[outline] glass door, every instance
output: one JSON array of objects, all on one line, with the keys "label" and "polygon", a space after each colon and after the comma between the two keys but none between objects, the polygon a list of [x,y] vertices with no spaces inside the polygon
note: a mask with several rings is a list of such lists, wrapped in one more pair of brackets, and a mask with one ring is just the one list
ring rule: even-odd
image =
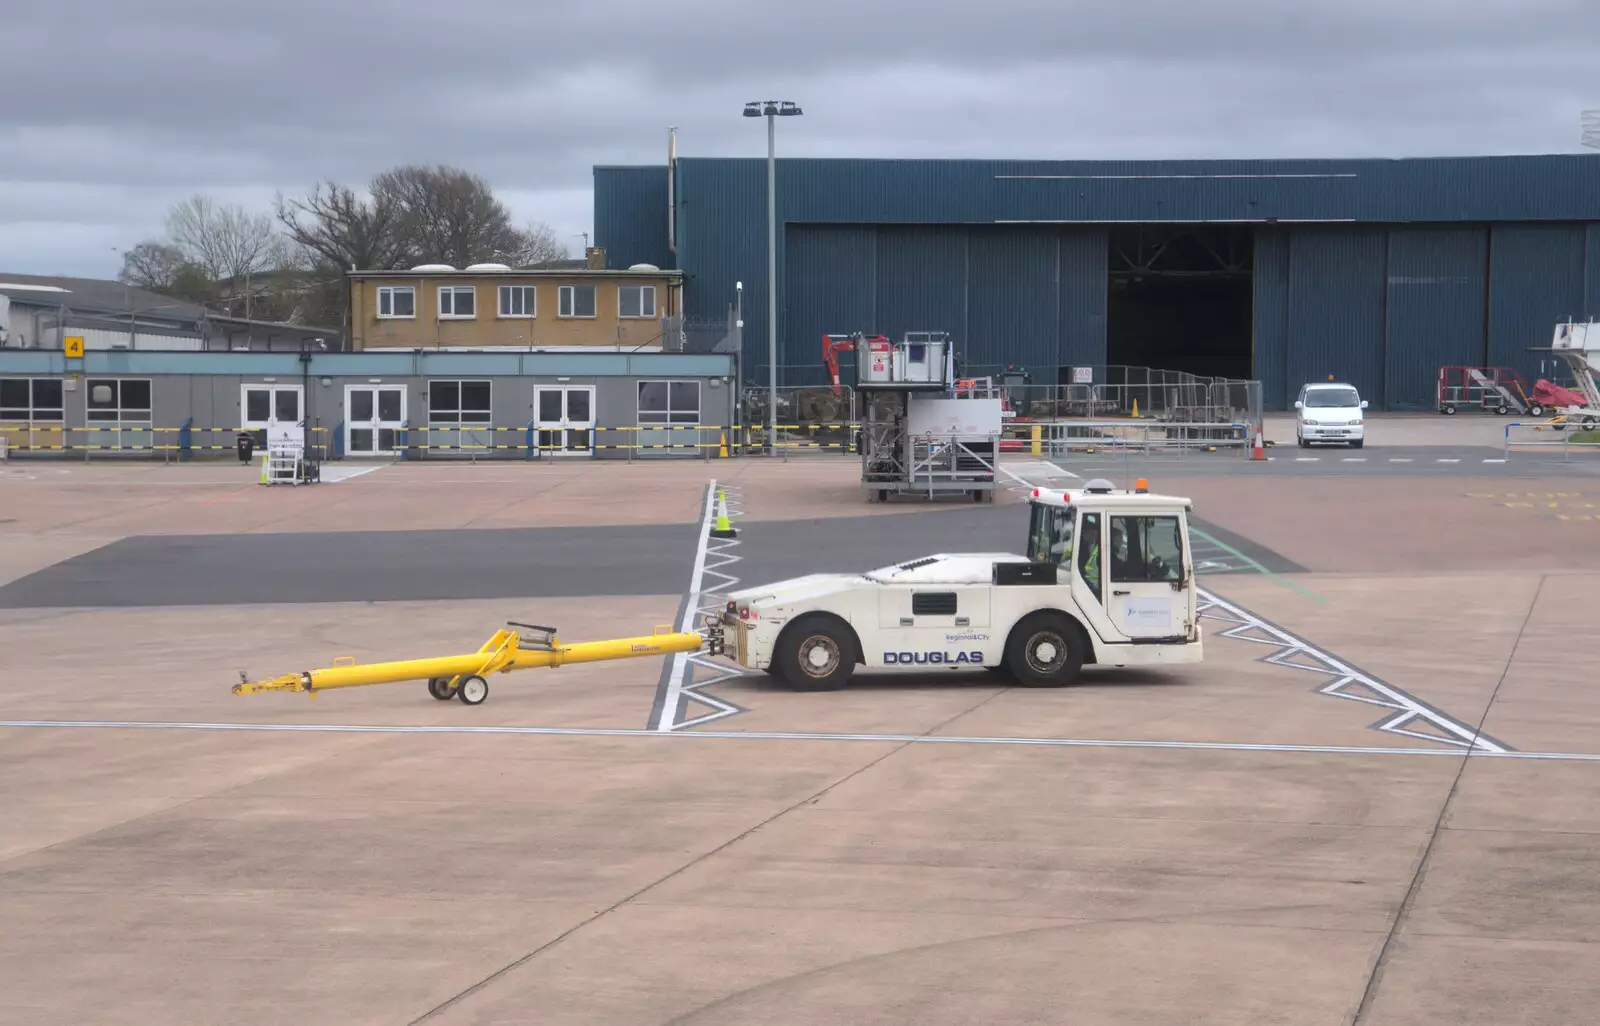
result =
[{"label": "glass door", "polygon": [[594,388],[590,386],[540,386],[535,389],[535,424],[537,444],[540,455],[572,456],[592,454],[594,426]]},{"label": "glass door", "polygon": [[241,426],[245,431],[254,433],[263,448],[275,445],[293,445],[300,446],[304,445],[303,404],[301,385],[246,384],[241,386]]},{"label": "glass door", "polygon": [[398,451],[399,434],[405,425],[405,386],[375,385],[346,385],[346,408],[345,451],[348,456],[368,456],[393,455]]}]

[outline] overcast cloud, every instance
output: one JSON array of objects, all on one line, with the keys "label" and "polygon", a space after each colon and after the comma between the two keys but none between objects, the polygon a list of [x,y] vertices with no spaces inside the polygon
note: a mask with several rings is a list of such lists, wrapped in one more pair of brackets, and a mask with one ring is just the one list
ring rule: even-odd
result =
[{"label": "overcast cloud", "polygon": [[591,167],[598,163],[662,163],[667,125],[678,125],[683,156],[764,154],[762,124],[738,117],[746,99],[795,99],[806,115],[780,125],[780,155],[1093,158],[1403,156],[1577,151],[1579,110],[1600,105],[1600,9],[1590,0],[931,0],[609,2],[441,0],[52,0],[11,5],[4,16],[7,94],[0,115],[0,270],[110,276],[121,266],[117,250],[159,233],[167,206],[195,192],[266,208],[277,189],[294,195],[323,177],[359,185],[393,164],[447,162],[485,175],[521,219],[547,220],[577,249],[591,222]]}]

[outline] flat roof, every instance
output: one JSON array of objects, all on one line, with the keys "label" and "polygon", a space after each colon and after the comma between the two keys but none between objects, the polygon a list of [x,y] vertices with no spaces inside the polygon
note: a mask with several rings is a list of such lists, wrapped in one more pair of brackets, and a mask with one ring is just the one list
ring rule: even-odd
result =
[{"label": "flat roof", "polygon": [[616,270],[570,269],[487,269],[417,270],[357,271],[347,272],[348,277],[355,279],[396,278],[492,277],[541,278],[643,278],[682,277],[682,270],[661,268],[650,270],[620,269]]}]

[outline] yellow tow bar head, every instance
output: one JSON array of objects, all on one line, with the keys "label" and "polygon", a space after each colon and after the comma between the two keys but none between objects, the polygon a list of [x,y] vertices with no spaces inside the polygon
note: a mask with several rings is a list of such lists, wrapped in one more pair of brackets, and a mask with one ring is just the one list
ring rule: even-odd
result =
[{"label": "yellow tow bar head", "polygon": [[701,651],[706,646],[713,655],[723,651],[721,626],[709,627],[706,633],[679,632],[670,627],[658,627],[653,635],[564,645],[553,627],[507,622],[511,630],[499,630],[473,654],[361,664],[336,659],[333,666],[252,682],[243,671],[232,692],[239,695],[278,691],[304,692],[314,697],[319,691],[426,679],[430,695],[443,701],[458,696],[464,704],[475,705],[485,701],[488,692],[487,675],[515,670]]}]

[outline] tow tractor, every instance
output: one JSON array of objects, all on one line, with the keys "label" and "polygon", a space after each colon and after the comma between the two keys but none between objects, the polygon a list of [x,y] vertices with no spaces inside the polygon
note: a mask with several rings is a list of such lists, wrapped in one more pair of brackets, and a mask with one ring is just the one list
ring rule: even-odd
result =
[{"label": "tow tractor", "polygon": [[746,668],[764,670],[801,691],[842,689],[858,666],[874,671],[988,670],[1029,686],[1064,686],[1077,680],[1083,665],[1165,666],[1200,662],[1202,647],[1188,527],[1190,499],[1150,493],[1142,478],[1130,492],[1098,478],[1073,491],[1034,489],[1029,499],[1030,519],[1025,556],[1006,553],[933,554],[858,574],[812,574],[732,593],[725,609],[706,618],[725,654]]}]

